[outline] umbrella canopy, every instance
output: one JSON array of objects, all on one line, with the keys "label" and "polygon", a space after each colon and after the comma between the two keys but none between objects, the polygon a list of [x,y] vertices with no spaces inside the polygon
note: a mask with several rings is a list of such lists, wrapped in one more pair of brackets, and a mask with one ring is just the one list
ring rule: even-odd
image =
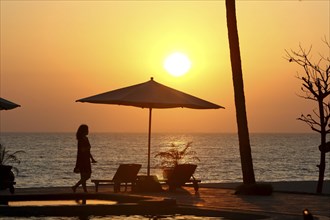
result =
[{"label": "umbrella canopy", "polygon": [[19,107],[21,106],[17,104],[2,98],[0,98],[0,110],[8,110],[13,109],[17,107]]},{"label": "umbrella canopy", "polygon": [[204,100],[180,91],[174,89],[166,86],[162,84],[158,83],[151,78],[149,81],[142,83],[114,90],[96,95],[81,99],[77,100],[77,102],[86,102],[100,104],[112,104],[132,106],[144,108],[149,108],[149,125],[148,148],[148,160],[147,175],[150,176],[150,146],[151,124],[152,109],[155,108],[161,109],[166,108],[170,108],[183,107],[195,109],[214,109],[225,108],[221,106]]}]

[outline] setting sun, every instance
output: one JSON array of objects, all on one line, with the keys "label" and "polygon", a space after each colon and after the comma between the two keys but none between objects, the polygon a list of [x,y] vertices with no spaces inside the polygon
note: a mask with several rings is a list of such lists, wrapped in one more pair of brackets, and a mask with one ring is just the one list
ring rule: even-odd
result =
[{"label": "setting sun", "polygon": [[164,67],[171,75],[176,76],[181,76],[188,72],[191,66],[191,62],[187,56],[181,53],[180,53],[177,52],[172,54],[167,57],[164,63]]}]

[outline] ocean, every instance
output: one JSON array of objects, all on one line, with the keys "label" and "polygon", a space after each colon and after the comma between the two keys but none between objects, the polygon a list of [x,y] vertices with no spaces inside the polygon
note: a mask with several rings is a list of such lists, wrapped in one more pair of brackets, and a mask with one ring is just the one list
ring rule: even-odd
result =
[{"label": "ocean", "polygon": [[[74,174],[73,169],[75,165],[77,145],[74,133],[1,133],[0,141],[10,153],[21,149],[26,152],[18,155],[21,160],[20,164],[16,166],[20,171],[16,179],[16,188],[37,187],[72,186],[79,178],[79,174]],[[255,175],[257,181],[279,181],[318,180],[318,169],[315,165],[319,164],[320,154],[318,147],[320,140],[319,135],[315,134],[251,134],[250,138]],[[168,148],[171,143],[182,145],[192,141],[192,148],[200,159],[195,175],[205,183],[232,182],[242,182],[242,176],[237,134],[208,134],[204,133],[182,134],[154,133],[151,138],[151,174],[162,178],[161,170],[158,166],[159,160],[153,156],[159,151]],[[92,166],[92,178],[112,178],[120,163],[141,163],[142,167],[139,174],[147,174],[147,148],[148,138],[147,134],[133,133],[92,133],[88,136],[92,147],[91,153],[98,162]],[[329,169],[326,169],[326,179],[330,179]],[[329,153],[326,160],[329,167]],[[93,185],[89,180],[88,185]]]},{"label": "ocean", "polygon": [[[75,165],[77,145],[74,133],[7,133],[1,132],[0,141],[10,153],[21,149],[26,152],[18,155],[21,160],[20,164],[16,166],[20,171],[16,179],[16,188],[71,186],[79,179],[79,174],[74,174],[73,169]],[[320,154],[318,147],[320,140],[319,135],[315,134],[250,134],[250,138],[254,168],[256,180],[260,182],[267,181],[290,181],[309,180],[318,181],[318,169],[315,165],[319,164]],[[201,133],[185,134],[153,133],[151,139],[151,174],[162,178],[162,171],[157,165],[160,161],[153,156],[159,151],[168,148],[171,143],[182,145],[192,141],[192,150],[196,151],[200,160],[194,177],[201,179],[203,183],[234,182],[242,182],[242,176],[237,134],[215,134]],[[92,147],[91,151],[97,163],[92,165],[92,178],[111,179],[120,163],[141,163],[142,167],[139,174],[147,174],[147,148],[148,136],[144,133],[92,133],[88,136]],[[325,179],[330,180],[329,170],[327,166]],[[326,159],[329,167],[329,153]],[[89,180],[87,185],[93,185]]]}]

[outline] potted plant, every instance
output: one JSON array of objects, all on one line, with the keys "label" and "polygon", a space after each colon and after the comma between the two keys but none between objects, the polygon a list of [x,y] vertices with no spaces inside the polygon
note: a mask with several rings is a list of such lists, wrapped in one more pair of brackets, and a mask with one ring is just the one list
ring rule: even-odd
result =
[{"label": "potted plant", "polygon": [[200,161],[200,159],[196,156],[196,152],[190,149],[192,145],[192,142],[188,142],[185,146],[181,146],[177,144],[173,143],[172,142],[170,146],[167,150],[159,152],[154,156],[161,159],[161,161],[159,165],[163,170],[163,177],[167,180],[169,176],[173,170],[174,167],[179,164],[187,164],[185,163]]},{"label": "potted plant", "polygon": [[4,189],[9,188],[10,192],[14,194],[14,189],[13,185],[15,184],[14,179],[15,181],[15,174],[17,175],[19,172],[18,168],[13,165],[18,164],[20,164],[20,160],[17,156],[17,154],[25,152],[23,151],[16,151],[12,153],[6,150],[6,149],[1,143],[0,145],[0,189]]}]

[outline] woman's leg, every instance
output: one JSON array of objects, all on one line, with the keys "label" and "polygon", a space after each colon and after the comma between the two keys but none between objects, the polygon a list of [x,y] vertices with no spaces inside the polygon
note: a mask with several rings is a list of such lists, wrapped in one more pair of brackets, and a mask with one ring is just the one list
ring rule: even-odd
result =
[{"label": "woman's leg", "polygon": [[[75,185],[71,187],[74,193],[75,191],[76,193],[76,189],[80,186],[78,185],[83,184],[83,182],[85,182],[85,187],[86,185],[86,180],[84,181],[84,174],[82,173],[80,173],[80,179]],[[84,186],[83,187],[84,189]]]},{"label": "woman's leg", "polygon": [[81,178],[81,182],[84,192],[87,192],[86,181],[90,178],[91,174],[89,173],[83,173]]},{"label": "woman's leg", "polygon": [[87,192],[86,181],[87,180],[83,180],[82,183],[82,185],[84,192]]}]

